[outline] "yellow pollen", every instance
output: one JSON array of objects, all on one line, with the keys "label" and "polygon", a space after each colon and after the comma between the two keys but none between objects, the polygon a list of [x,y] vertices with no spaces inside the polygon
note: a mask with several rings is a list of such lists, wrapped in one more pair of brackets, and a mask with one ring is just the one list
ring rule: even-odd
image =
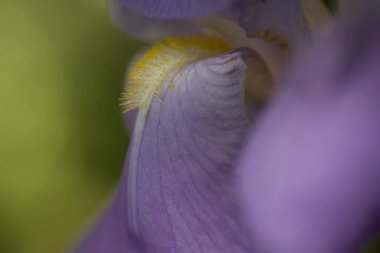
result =
[{"label": "yellow pollen", "polygon": [[161,95],[168,85],[175,89],[173,82],[174,75],[183,67],[190,63],[211,57],[231,50],[230,46],[223,41],[216,39],[203,37],[187,38],[179,38],[167,37],[164,41],[155,43],[137,62],[131,69],[127,79],[127,85],[126,92],[121,94],[123,102],[120,104],[125,107],[125,112],[138,108],[146,113],[154,96]]}]

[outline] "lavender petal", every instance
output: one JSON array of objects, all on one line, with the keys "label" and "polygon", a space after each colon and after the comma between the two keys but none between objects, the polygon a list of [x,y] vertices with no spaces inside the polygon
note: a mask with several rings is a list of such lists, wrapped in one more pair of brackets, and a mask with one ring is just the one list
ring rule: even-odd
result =
[{"label": "lavender petal", "polygon": [[119,0],[121,3],[137,12],[138,12],[148,17],[165,19],[186,18],[191,18],[209,15],[214,14],[222,10],[237,0],[143,0],[145,1],[137,0]]},{"label": "lavender petal", "polygon": [[251,135],[249,144],[242,156],[240,181],[245,210],[251,226],[256,253],[267,252],[298,253],[304,252],[317,253],[349,253],[358,252],[368,238],[380,229],[380,156],[378,150],[380,143],[380,46],[380,3],[365,1],[359,3],[372,9],[366,10],[356,9],[355,13],[339,23],[328,38],[318,42],[294,67],[289,79],[282,84],[268,109]]}]

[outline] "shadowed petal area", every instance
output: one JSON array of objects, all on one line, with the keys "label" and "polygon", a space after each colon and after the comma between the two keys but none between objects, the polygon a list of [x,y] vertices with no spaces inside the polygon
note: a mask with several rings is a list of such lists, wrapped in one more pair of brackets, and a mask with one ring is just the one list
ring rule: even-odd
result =
[{"label": "shadowed petal area", "polygon": [[203,16],[210,15],[214,14],[222,10],[235,1],[236,0],[143,0],[145,1],[137,0],[118,0],[123,4],[127,6],[135,11],[140,13],[148,17],[167,19],[182,18],[190,18]]},{"label": "shadowed petal area", "polygon": [[380,179],[380,131],[380,28],[379,3],[367,5],[361,2],[365,6],[369,6],[372,11],[355,10],[361,14],[353,20],[340,23],[330,37],[316,44],[307,56],[296,65],[288,81],[283,84],[273,102],[250,137],[251,142],[245,150],[241,164],[241,173],[242,193],[253,234],[256,253],[272,252],[293,253],[351,253],[359,251],[366,239],[379,229]]},{"label": "shadowed petal area", "polygon": [[122,3],[122,1],[118,0],[110,0],[110,9],[111,15],[115,23],[129,36],[139,39],[150,41],[161,39],[166,36],[189,36],[197,34],[200,34],[199,28],[194,25],[191,21],[185,20],[166,20],[150,18],[146,17],[141,14],[135,12]]},{"label": "shadowed petal area", "polygon": [[131,111],[130,111],[124,114],[124,123],[129,134],[133,134],[134,126],[137,118],[138,110],[136,109]]},{"label": "shadowed petal area", "polygon": [[143,253],[133,241],[132,241],[128,231],[127,210],[126,199],[127,201],[127,194],[126,181],[127,183],[126,173],[124,173],[117,193],[112,204],[100,222],[94,227],[93,231],[86,236],[72,252],[75,253],[119,253],[123,252],[130,253]]},{"label": "shadowed petal area", "polygon": [[[169,87],[162,97],[163,103],[154,98],[146,119],[142,112],[138,116],[129,156],[129,218],[131,230],[139,237],[146,252],[193,252],[222,253],[247,252],[244,232],[238,220],[239,214],[233,191],[233,167],[235,158],[248,125],[248,121],[245,114],[243,81],[246,66],[242,59],[243,51],[237,51],[232,53],[187,65],[173,80],[174,88]],[[139,141],[137,132],[142,118],[145,122],[141,139]]]},{"label": "shadowed petal area", "polygon": [[310,35],[307,28],[305,19],[301,5],[300,0],[241,0],[232,7],[232,11],[237,21],[246,31],[248,37],[260,36],[270,40],[279,40],[272,35],[274,34],[283,38],[289,43],[294,44],[302,44],[310,39]]}]

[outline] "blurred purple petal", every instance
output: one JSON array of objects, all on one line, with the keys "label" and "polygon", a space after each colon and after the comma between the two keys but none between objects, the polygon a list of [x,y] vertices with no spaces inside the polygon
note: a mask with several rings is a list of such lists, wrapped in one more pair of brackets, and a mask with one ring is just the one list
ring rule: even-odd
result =
[{"label": "blurred purple petal", "polygon": [[160,20],[146,17],[140,14],[135,12],[124,5],[122,3],[120,0],[110,0],[110,7],[111,15],[115,23],[129,36],[139,39],[150,41],[161,39],[166,36],[188,36],[197,34],[201,33],[198,27],[190,21],[184,20]]},{"label": "blurred purple petal", "polygon": [[145,1],[137,0],[118,0],[123,4],[137,12],[141,13],[145,16],[149,17],[165,19],[186,18],[190,18],[203,16],[210,15],[214,14],[222,10],[237,0],[143,0]]},{"label": "blurred purple petal", "polygon": [[379,228],[380,209],[380,134],[380,15],[380,3],[370,5],[365,1],[372,11],[355,10],[361,14],[350,21],[341,22],[330,37],[316,44],[306,56],[294,66],[292,74],[279,90],[267,112],[253,132],[241,162],[241,179],[243,197],[252,232],[256,253],[269,252],[296,253],[347,253],[358,252],[363,243]]},{"label": "blurred purple petal", "polygon": [[[307,28],[305,19],[301,5],[300,0],[241,0],[231,9],[237,21],[246,31],[248,37],[253,37],[261,33],[261,36],[273,37],[272,33],[280,36],[291,43],[302,44],[310,39],[310,35]],[[269,31],[271,34],[266,35],[264,31]]]}]

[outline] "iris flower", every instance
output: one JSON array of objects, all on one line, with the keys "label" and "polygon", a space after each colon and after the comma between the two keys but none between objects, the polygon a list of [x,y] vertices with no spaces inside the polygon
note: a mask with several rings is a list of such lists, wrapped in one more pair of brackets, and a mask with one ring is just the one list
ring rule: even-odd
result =
[{"label": "iris flower", "polygon": [[75,248],[76,253],[312,253],[343,253],[358,252],[366,241],[377,232],[379,227],[380,181],[380,5],[378,1],[364,0],[355,8],[341,10],[340,17],[333,21],[329,12],[320,1],[271,0],[111,0],[113,17],[128,34],[148,40],[157,40],[150,48],[139,54],[129,68],[126,89],[122,102],[126,111],[127,122],[133,131],[123,174],[115,197],[101,220]]}]

